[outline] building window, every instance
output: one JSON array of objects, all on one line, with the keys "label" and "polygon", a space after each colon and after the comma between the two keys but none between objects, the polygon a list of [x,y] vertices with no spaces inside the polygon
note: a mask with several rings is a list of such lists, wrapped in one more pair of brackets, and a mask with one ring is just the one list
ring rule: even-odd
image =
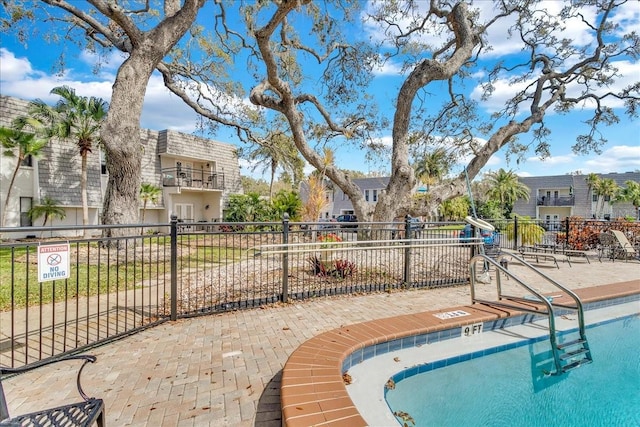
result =
[{"label": "building window", "polygon": [[179,222],[194,222],[194,208],[193,204],[175,203],[174,206],[174,214],[176,215]]},{"label": "building window", "polygon": [[611,197],[610,195],[606,195],[605,197],[604,195],[604,200],[605,202],[609,202],[611,201]]},{"label": "building window", "polygon": [[106,153],[102,150],[100,150],[100,154],[101,174],[106,176],[107,172],[106,157]]},{"label": "building window", "polygon": [[29,227],[33,225],[32,220],[29,213],[32,207],[32,197],[20,197],[20,227]]},{"label": "building window", "polygon": [[597,202],[598,200],[598,196],[597,194],[593,194],[592,197],[592,202]]},{"label": "building window", "polygon": [[557,199],[559,195],[559,192],[558,191],[554,191],[554,199]]},{"label": "building window", "polygon": [[378,190],[375,189],[371,191],[373,191],[373,202],[377,202],[378,198]]},{"label": "building window", "polygon": [[368,203],[369,201],[369,190],[365,190],[364,195],[365,195],[365,199]]},{"label": "building window", "polygon": [[31,167],[33,166],[33,157],[32,155],[27,155],[22,161],[20,166]]}]

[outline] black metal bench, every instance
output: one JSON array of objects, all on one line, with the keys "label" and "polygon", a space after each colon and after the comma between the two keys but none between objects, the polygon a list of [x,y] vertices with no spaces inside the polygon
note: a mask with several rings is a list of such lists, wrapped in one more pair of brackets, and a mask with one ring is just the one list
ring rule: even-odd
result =
[{"label": "black metal bench", "polygon": [[[91,426],[95,423],[100,427],[104,427],[104,400],[88,397],[81,388],[80,377],[82,372],[87,363],[94,363],[96,360],[95,356],[87,355],[71,355],[51,360],[47,360],[19,368],[12,368],[0,367],[0,426],[19,426],[23,427],[32,426],[36,427],[43,426]],[[2,377],[6,375],[24,373],[46,365],[69,360],[80,360],[84,361],[77,374],[77,390],[84,401],[22,415],[11,418],[8,412],[7,402],[1,382]]]}]

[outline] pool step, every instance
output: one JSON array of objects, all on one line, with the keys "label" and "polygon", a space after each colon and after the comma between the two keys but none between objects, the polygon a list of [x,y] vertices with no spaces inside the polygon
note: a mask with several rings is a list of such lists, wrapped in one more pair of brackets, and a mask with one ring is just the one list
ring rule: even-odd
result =
[{"label": "pool step", "polygon": [[577,339],[558,344],[556,345],[559,355],[560,362],[562,366],[561,371],[564,373],[580,367],[587,364],[592,363],[592,359],[588,343],[585,336]]},{"label": "pool step", "polygon": [[582,339],[580,338],[575,340],[563,343],[559,343],[556,347],[560,350],[564,350],[563,349],[578,345],[582,345],[586,343],[586,339]]},{"label": "pool step", "polygon": [[560,358],[563,360],[574,358],[580,355],[585,354],[589,352],[589,350],[585,348],[581,348],[570,352],[568,352],[560,355]]},{"label": "pool step", "polygon": [[592,363],[592,359],[580,359],[564,366],[562,369],[563,373],[565,373],[569,371],[580,367],[584,365]]}]

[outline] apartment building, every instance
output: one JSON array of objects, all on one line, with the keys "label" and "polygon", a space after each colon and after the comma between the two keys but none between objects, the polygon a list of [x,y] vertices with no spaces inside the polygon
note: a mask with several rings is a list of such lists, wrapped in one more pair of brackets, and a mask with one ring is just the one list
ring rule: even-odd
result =
[{"label": "apartment building", "polygon": [[[174,213],[182,221],[211,221],[221,219],[228,195],[242,192],[236,146],[169,130],[158,131],[143,129],[140,133],[144,152],[142,163],[142,181],[163,189],[157,203],[148,203],[145,212],[145,222],[150,224],[167,222]],[[27,158],[21,165],[12,189],[7,212],[0,211],[0,217],[6,216],[5,226],[10,227],[42,226],[43,218],[33,222],[27,213],[45,197],[49,197],[65,210],[66,218],[46,225],[82,225],[82,207],[80,187],[81,159],[75,143],[69,140],[51,139],[44,149],[40,158]],[[104,153],[98,146],[88,155],[87,186],[90,224],[99,224],[108,177]],[[0,126],[9,126],[15,117],[26,114],[28,101],[12,97],[0,96]],[[4,208],[10,180],[16,165],[16,158],[0,153],[0,209]]]},{"label": "apartment building", "polygon": [[[587,218],[607,219],[623,217],[633,217],[639,219],[639,211],[629,202],[620,202],[612,203],[610,196],[599,201],[598,195],[587,184],[587,175],[560,175],[556,176],[522,177],[518,180],[531,190],[530,199],[526,201],[521,199],[514,204],[513,212],[516,214],[544,220],[551,225],[567,217],[576,216]],[[619,187],[624,187],[626,181],[640,182],[640,172],[626,172],[621,173],[597,174],[602,179],[613,179]]]}]

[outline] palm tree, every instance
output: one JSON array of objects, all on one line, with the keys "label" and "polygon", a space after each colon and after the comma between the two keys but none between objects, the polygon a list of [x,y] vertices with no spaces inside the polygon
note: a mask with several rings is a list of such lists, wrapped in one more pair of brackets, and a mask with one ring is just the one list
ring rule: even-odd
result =
[{"label": "palm tree", "polygon": [[[600,179],[598,175],[594,173],[589,173],[585,179],[586,184],[587,182],[589,193],[589,197],[592,197],[592,194],[596,195],[595,189],[596,189],[599,183]],[[599,196],[596,205],[596,209],[594,213],[594,219],[595,217],[595,213],[597,213],[597,209],[599,201]]]},{"label": "palm tree", "polygon": [[280,190],[272,200],[272,205],[276,216],[275,220],[281,220],[284,213],[288,213],[290,220],[295,221],[299,218],[299,215],[302,208],[302,201],[296,192],[289,190]]},{"label": "palm tree", "polygon": [[268,168],[270,172],[269,198],[273,197],[273,186],[277,169],[281,167],[293,177],[295,184],[300,178],[304,164],[291,138],[282,133],[278,132],[269,136],[265,142],[249,154],[249,160],[256,162],[253,170],[261,166],[264,173]]},{"label": "palm tree", "polygon": [[435,184],[439,181],[448,173],[450,166],[450,160],[446,150],[444,148],[440,147],[429,153],[414,163],[414,168],[416,177],[428,186]]},{"label": "palm tree", "polygon": [[162,189],[149,183],[142,183],[140,190],[140,197],[143,202],[143,206],[141,219],[141,223],[144,224],[145,220],[145,215],[148,201],[155,204],[157,203],[162,192]]},{"label": "palm tree", "polygon": [[23,161],[29,156],[36,158],[40,156],[44,148],[49,141],[40,139],[35,135],[31,133],[26,133],[21,130],[13,128],[0,127],[0,143],[4,149],[3,154],[8,157],[16,157],[16,163],[9,184],[2,214],[2,227],[6,225],[7,212],[11,194],[18,172]]},{"label": "palm tree", "polygon": [[[39,99],[30,103],[29,115],[42,123],[47,129],[50,136],[74,139],[78,147],[81,158],[81,194],[83,210],[83,225],[88,225],[87,162],[88,154],[92,152],[94,143],[100,143],[99,133],[102,121],[106,118],[108,104],[100,98],[78,96],[73,88],[66,86],[52,88],[50,93],[60,96],[60,100],[52,108]],[[85,237],[88,237],[89,230],[85,228]]]},{"label": "palm tree", "polygon": [[525,185],[518,181],[518,176],[512,171],[506,171],[502,168],[495,172],[488,172],[487,179],[489,183],[489,189],[487,195],[491,198],[498,201],[503,208],[506,217],[508,217],[513,208],[513,204],[519,199],[529,200],[530,194],[530,189]]},{"label": "palm tree", "polygon": [[617,184],[614,180],[610,178],[606,178],[598,181],[594,190],[598,197],[599,212],[599,216],[603,216],[605,198],[607,198],[611,201],[618,194],[619,188]]},{"label": "palm tree", "polygon": [[638,211],[640,208],[640,183],[628,179],[625,183],[625,187],[621,189],[618,195],[618,199],[622,201],[626,201],[631,203],[634,207],[636,211],[635,214],[635,218],[638,219]]},{"label": "palm tree", "polygon": [[35,221],[38,217],[44,216],[42,227],[45,227],[49,219],[57,218],[61,220],[66,217],[66,212],[63,208],[58,205],[59,202],[47,196],[45,196],[39,205],[34,206],[29,210],[28,214],[31,219]]}]

